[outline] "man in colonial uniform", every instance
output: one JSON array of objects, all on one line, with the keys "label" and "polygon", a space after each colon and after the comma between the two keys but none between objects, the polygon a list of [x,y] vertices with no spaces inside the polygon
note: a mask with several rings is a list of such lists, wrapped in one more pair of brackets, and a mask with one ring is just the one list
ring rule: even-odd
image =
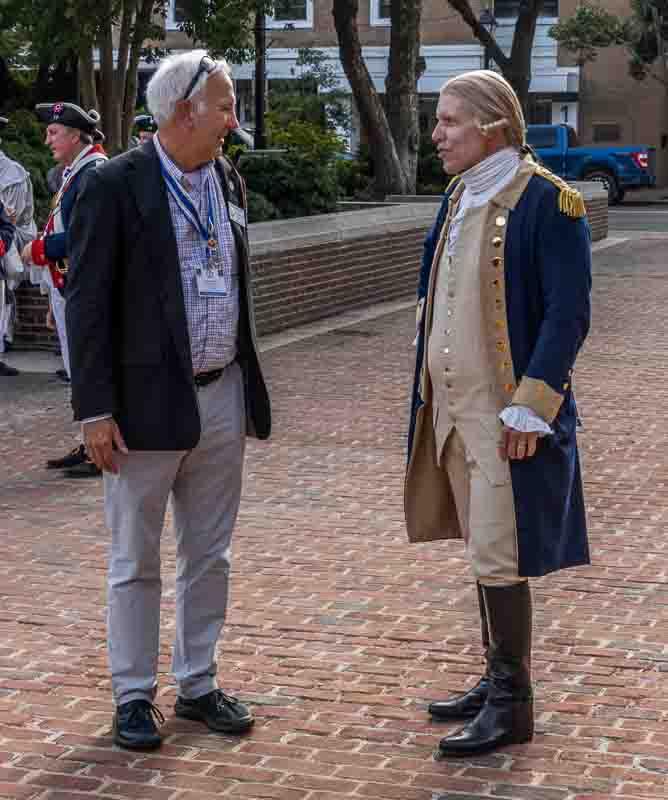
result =
[{"label": "man in colonial uniform", "polygon": [[[65,301],[64,292],[68,266],[69,244],[67,232],[71,215],[85,176],[91,169],[107,159],[101,144],[101,135],[97,128],[100,117],[96,110],[86,112],[74,103],[61,102],[53,104],[40,104],[35,107],[38,118],[47,125],[46,142],[58,164],[64,166],[60,188],[53,199],[51,211],[42,236],[26,244],[22,253],[24,263],[41,268],[39,283],[48,291],[50,303],[49,320],[53,320],[57,331],[66,373],[70,378],[69,351],[65,320]],[[51,469],[65,469],[70,477],[85,477],[99,475],[100,471],[88,457],[84,445],[78,445],[64,457],[47,461],[47,467]]]},{"label": "man in colonial uniform", "polygon": [[[10,255],[17,267],[22,268],[21,262],[18,255],[25,244],[36,236],[36,229],[34,220],[33,189],[29,174],[23,167],[0,150],[0,199],[10,220],[15,226],[14,246]],[[6,342],[12,342],[16,305],[12,291],[22,278],[23,274],[10,274],[6,260],[4,270],[0,265],[0,354],[4,352]],[[0,375],[16,375],[19,371],[0,361]],[[0,130],[5,128],[9,123],[8,118],[0,117]]]},{"label": "man in colonial uniform", "polygon": [[435,225],[426,241],[418,293],[418,350],[405,489],[405,508],[409,538],[415,542],[454,538],[464,539],[476,580],[487,666],[483,677],[470,692],[429,705],[431,717],[440,720],[469,719],[464,728],[440,741],[440,755],[474,755],[506,744],[530,741],[533,735],[533,700],[530,673],[532,612],[528,578],[589,562],[583,495],[576,442],[576,407],[571,385],[574,360],[588,332],[590,317],[590,236],[581,195],[531,159],[524,137],[525,126],[520,104],[510,85],[495,72],[477,71],[453,78],[441,90],[433,139],[447,174],[458,174],[449,185]]}]

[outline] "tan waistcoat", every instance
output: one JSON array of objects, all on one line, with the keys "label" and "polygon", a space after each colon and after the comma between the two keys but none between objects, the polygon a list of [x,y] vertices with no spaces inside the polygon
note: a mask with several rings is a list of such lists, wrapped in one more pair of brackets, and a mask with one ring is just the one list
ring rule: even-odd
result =
[{"label": "tan waistcoat", "polygon": [[509,466],[498,457],[497,446],[502,427],[498,415],[502,408],[495,387],[495,372],[490,360],[485,321],[481,305],[481,252],[487,216],[487,207],[468,209],[462,221],[453,256],[448,256],[444,246],[435,281],[428,338],[427,363],[432,389],[432,411],[437,459],[440,464],[445,443],[453,427],[458,430],[468,450],[490,482],[495,486],[510,482]]}]

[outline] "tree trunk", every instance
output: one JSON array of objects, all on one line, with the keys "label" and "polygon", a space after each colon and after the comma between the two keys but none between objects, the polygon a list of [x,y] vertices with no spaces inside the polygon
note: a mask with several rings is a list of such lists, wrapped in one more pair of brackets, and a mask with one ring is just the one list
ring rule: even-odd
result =
[{"label": "tree trunk", "polygon": [[408,186],[386,115],[363,58],[357,24],[358,0],[333,0],[333,15],[338,38],[341,61],[347,78],[350,84],[364,130],[368,138],[371,157],[374,165],[375,190],[378,195],[407,193]]},{"label": "tree trunk", "polygon": [[131,40],[137,7],[137,0],[123,0],[121,8],[121,20],[118,43],[118,54],[114,77],[113,104],[113,112],[117,120],[117,142],[113,152],[119,152],[125,149],[123,141],[124,115],[126,100],[126,90],[128,71],[128,64]]},{"label": "tree trunk", "polygon": [[543,5],[543,0],[520,0],[518,19],[514,33],[510,57],[505,55],[489,32],[481,25],[468,0],[447,0],[450,6],[455,9],[470,28],[475,36],[487,50],[490,56],[517,93],[525,113],[527,113],[531,78],[532,53],[537,20]]},{"label": "tree trunk", "polygon": [[79,73],[81,104],[86,111],[93,109],[98,109],[98,103],[93,56],[92,46],[81,47],[79,55]]},{"label": "tree trunk", "polygon": [[502,73],[515,89],[526,116],[529,106],[529,91],[532,75],[532,53],[538,17],[542,8],[543,0],[524,0],[520,5],[518,19],[514,33],[509,63]]},{"label": "tree trunk", "polygon": [[122,123],[121,140],[122,149],[127,150],[134,121],[138,83],[138,70],[142,47],[150,26],[154,0],[140,0],[140,4],[137,12],[128,64]]},{"label": "tree trunk", "polygon": [[106,147],[110,153],[115,154],[120,148],[120,113],[115,113],[114,104],[114,77],[113,48],[111,0],[106,0],[105,8],[102,14],[101,30],[99,36],[100,66],[100,88],[101,112],[102,118],[101,123],[106,136]]},{"label": "tree trunk", "polygon": [[391,0],[391,29],[389,63],[386,84],[386,108],[388,120],[405,179],[407,193],[415,193],[420,133],[417,82],[417,65],[420,47],[420,34],[421,0]]}]

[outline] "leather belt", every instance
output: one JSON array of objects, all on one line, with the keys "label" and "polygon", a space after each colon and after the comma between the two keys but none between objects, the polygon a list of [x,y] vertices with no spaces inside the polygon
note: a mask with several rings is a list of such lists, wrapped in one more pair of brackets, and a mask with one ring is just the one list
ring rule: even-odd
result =
[{"label": "leather belt", "polygon": [[226,368],[221,368],[196,374],[194,377],[194,381],[196,388],[201,388],[210,384],[219,379],[223,374]]}]

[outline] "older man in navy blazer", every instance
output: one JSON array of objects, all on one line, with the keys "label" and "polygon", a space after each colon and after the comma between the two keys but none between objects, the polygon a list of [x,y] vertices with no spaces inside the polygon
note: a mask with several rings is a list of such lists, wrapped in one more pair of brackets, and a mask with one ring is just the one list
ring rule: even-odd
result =
[{"label": "older man in navy blazer", "polygon": [[255,338],[243,180],[228,161],[215,157],[221,141],[237,125],[234,90],[227,65],[197,50],[164,60],[147,88],[148,105],[160,128],[154,138],[91,173],[72,217],[67,317],[71,348],[74,417],[82,421],[88,453],[105,472],[105,511],[112,534],[108,589],[109,654],[115,702],[114,741],[125,748],[159,747],[161,739],[155,720],[162,717],[153,703],[157,688],[160,606],[160,540],[166,504],[171,494],[177,543],[176,626],[172,668],[179,687],[175,713],[225,733],[242,733],[254,723],[251,710],[216,685],[216,644],[226,616],[231,537],[240,501],[245,435],[265,439],[271,433],[269,400],[260,369]]}]

